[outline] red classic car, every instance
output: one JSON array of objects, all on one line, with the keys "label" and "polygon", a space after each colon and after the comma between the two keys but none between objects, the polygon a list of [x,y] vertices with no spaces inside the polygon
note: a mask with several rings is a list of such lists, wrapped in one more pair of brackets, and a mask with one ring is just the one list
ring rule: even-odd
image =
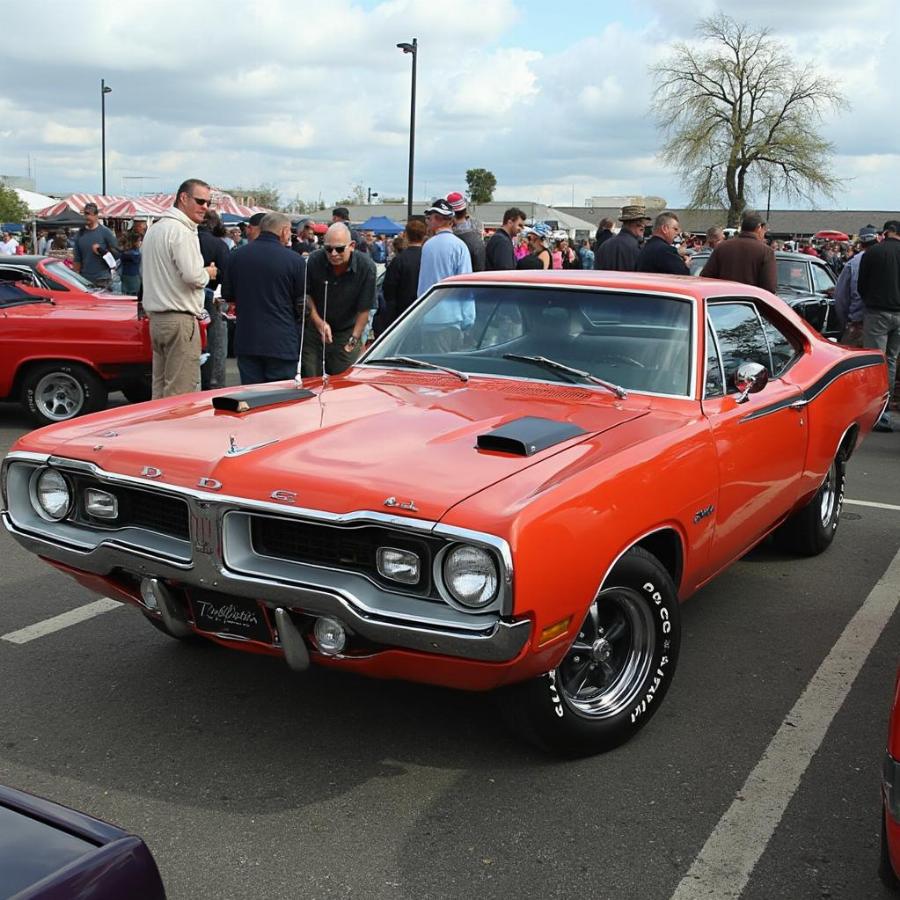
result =
[{"label": "red classic car", "polygon": [[0,256],[0,281],[12,281],[40,296],[50,296],[59,301],[67,301],[71,299],[84,299],[86,295],[98,299],[136,302],[136,298],[130,295],[120,294],[99,288],[70,268],[60,259],[48,256],[32,255],[22,256]]},{"label": "red classic car", "polygon": [[881,835],[879,874],[883,883],[896,892],[900,892],[900,829],[900,668],[895,679],[894,697],[889,720],[887,747],[883,765],[882,790]]},{"label": "red classic car", "polygon": [[178,639],[207,639],[235,649],[282,657],[297,671],[318,663],[358,673],[478,690],[503,689],[502,712],[530,739],[560,754],[589,754],[619,745],[648,722],[672,683],[680,646],[679,603],[772,532],[784,547],[808,556],[826,550],[839,524],[846,464],[887,403],[886,369],[882,354],[840,347],[824,339],[777,297],[744,285],[704,279],[578,271],[483,273],[442,281],[405,313],[348,372],[336,377],[191,395],[95,416],[23,436],[3,463],[4,524],[16,540],[90,589],[135,605],[156,628]]},{"label": "red classic car", "polygon": [[149,381],[152,355],[147,320],[138,318],[137,305],[85,295],[60,301],[0,280],[0,399],[20,400],[38,425],[63,421],[85,413],[105,409],[108,391],[122,390],[128,399],[135,401],[149,399]]}]

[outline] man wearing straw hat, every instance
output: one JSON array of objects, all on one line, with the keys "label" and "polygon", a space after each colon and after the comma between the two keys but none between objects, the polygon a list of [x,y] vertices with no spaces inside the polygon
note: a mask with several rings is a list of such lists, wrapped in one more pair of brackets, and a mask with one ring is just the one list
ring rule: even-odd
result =
[{"label": "man wearing straw hat", "polygon": [[623,225],[616,236],[605,241],[596,252],[594,267],[599,270],[635,271],[645,226],[653,220],[646,214],[646,208],[641,205],[627,205],[622,208],[619,220]]}]

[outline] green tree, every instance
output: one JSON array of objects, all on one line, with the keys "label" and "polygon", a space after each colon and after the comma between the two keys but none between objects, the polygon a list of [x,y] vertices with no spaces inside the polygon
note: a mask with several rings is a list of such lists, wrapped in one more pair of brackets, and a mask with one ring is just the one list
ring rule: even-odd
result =
[{"label": "green tree", "polygon": [[690,205],[695,208],[718,206],[727,209],[728,226],[736,227],[751,198],[772,190],[787,198],[813,200],[816,194],[832,197],[841,183],[830,171],[830,157],[834,148],[818,131],[825,111],[849,106],[833,82],[817,74],[811,66],[797,66],[783,44],[771,38],[769,29],[755,29],[721,14],[702,20],[695,29],[702,42],[697,46],[676,42],[669,57],[650,68],[656,80],[652,109],[666,142],[661,157],[680,172],[691,191]]},{"label": "green tree", "polygon": [[30,212],[26,204],[20,200],[14,189],[4,184],[0,183],[0,222],[9,223],[19,223],[23,222],[30,217]]},{"label": "green tree", "polygon": [[493,198],[493,193],[496,187],[496,178],[492,172],[483,168],[474,168],[466,171],[467,192],[471,203],[477,205],[491,202]]},{"label": "green tree", "polygon": [[267,182],[255,187],[237,187],[225,189],[225,193],[230,194],[239,204],[250,206],[261,206],[271,210],[278,210],[280,206],[280,195],[276,186]]}]

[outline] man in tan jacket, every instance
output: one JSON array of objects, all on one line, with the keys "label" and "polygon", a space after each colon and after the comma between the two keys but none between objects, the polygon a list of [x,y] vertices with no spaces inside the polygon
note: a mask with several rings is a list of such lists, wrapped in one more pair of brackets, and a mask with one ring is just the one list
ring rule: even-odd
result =
[{"label": "man in tan jacket", "polygon": [[201,341],[199,319],[204,311],[204,287],[218,274],[214,263],[204,268],[196,227],[203,221],[210,202],[210,186],[199,179],[188,179],[179,186],[174,203],[148,230],[142,246],[143,307],[149,318],[152,349],[153,400],[199,390]]}]

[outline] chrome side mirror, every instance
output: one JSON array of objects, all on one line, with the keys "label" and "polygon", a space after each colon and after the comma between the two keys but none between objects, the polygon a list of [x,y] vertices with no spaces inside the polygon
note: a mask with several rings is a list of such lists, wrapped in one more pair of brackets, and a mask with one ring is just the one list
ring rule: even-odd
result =
[{"label": "chrome side mirror", "polygon": [[739,393],[736,402],[740,404],[746,402],[750,394],[759,392],[765,387],[768,381],[768,372],[763,365],[753,362],[745,362],[739,366],[734,376],[734,384]]}]

